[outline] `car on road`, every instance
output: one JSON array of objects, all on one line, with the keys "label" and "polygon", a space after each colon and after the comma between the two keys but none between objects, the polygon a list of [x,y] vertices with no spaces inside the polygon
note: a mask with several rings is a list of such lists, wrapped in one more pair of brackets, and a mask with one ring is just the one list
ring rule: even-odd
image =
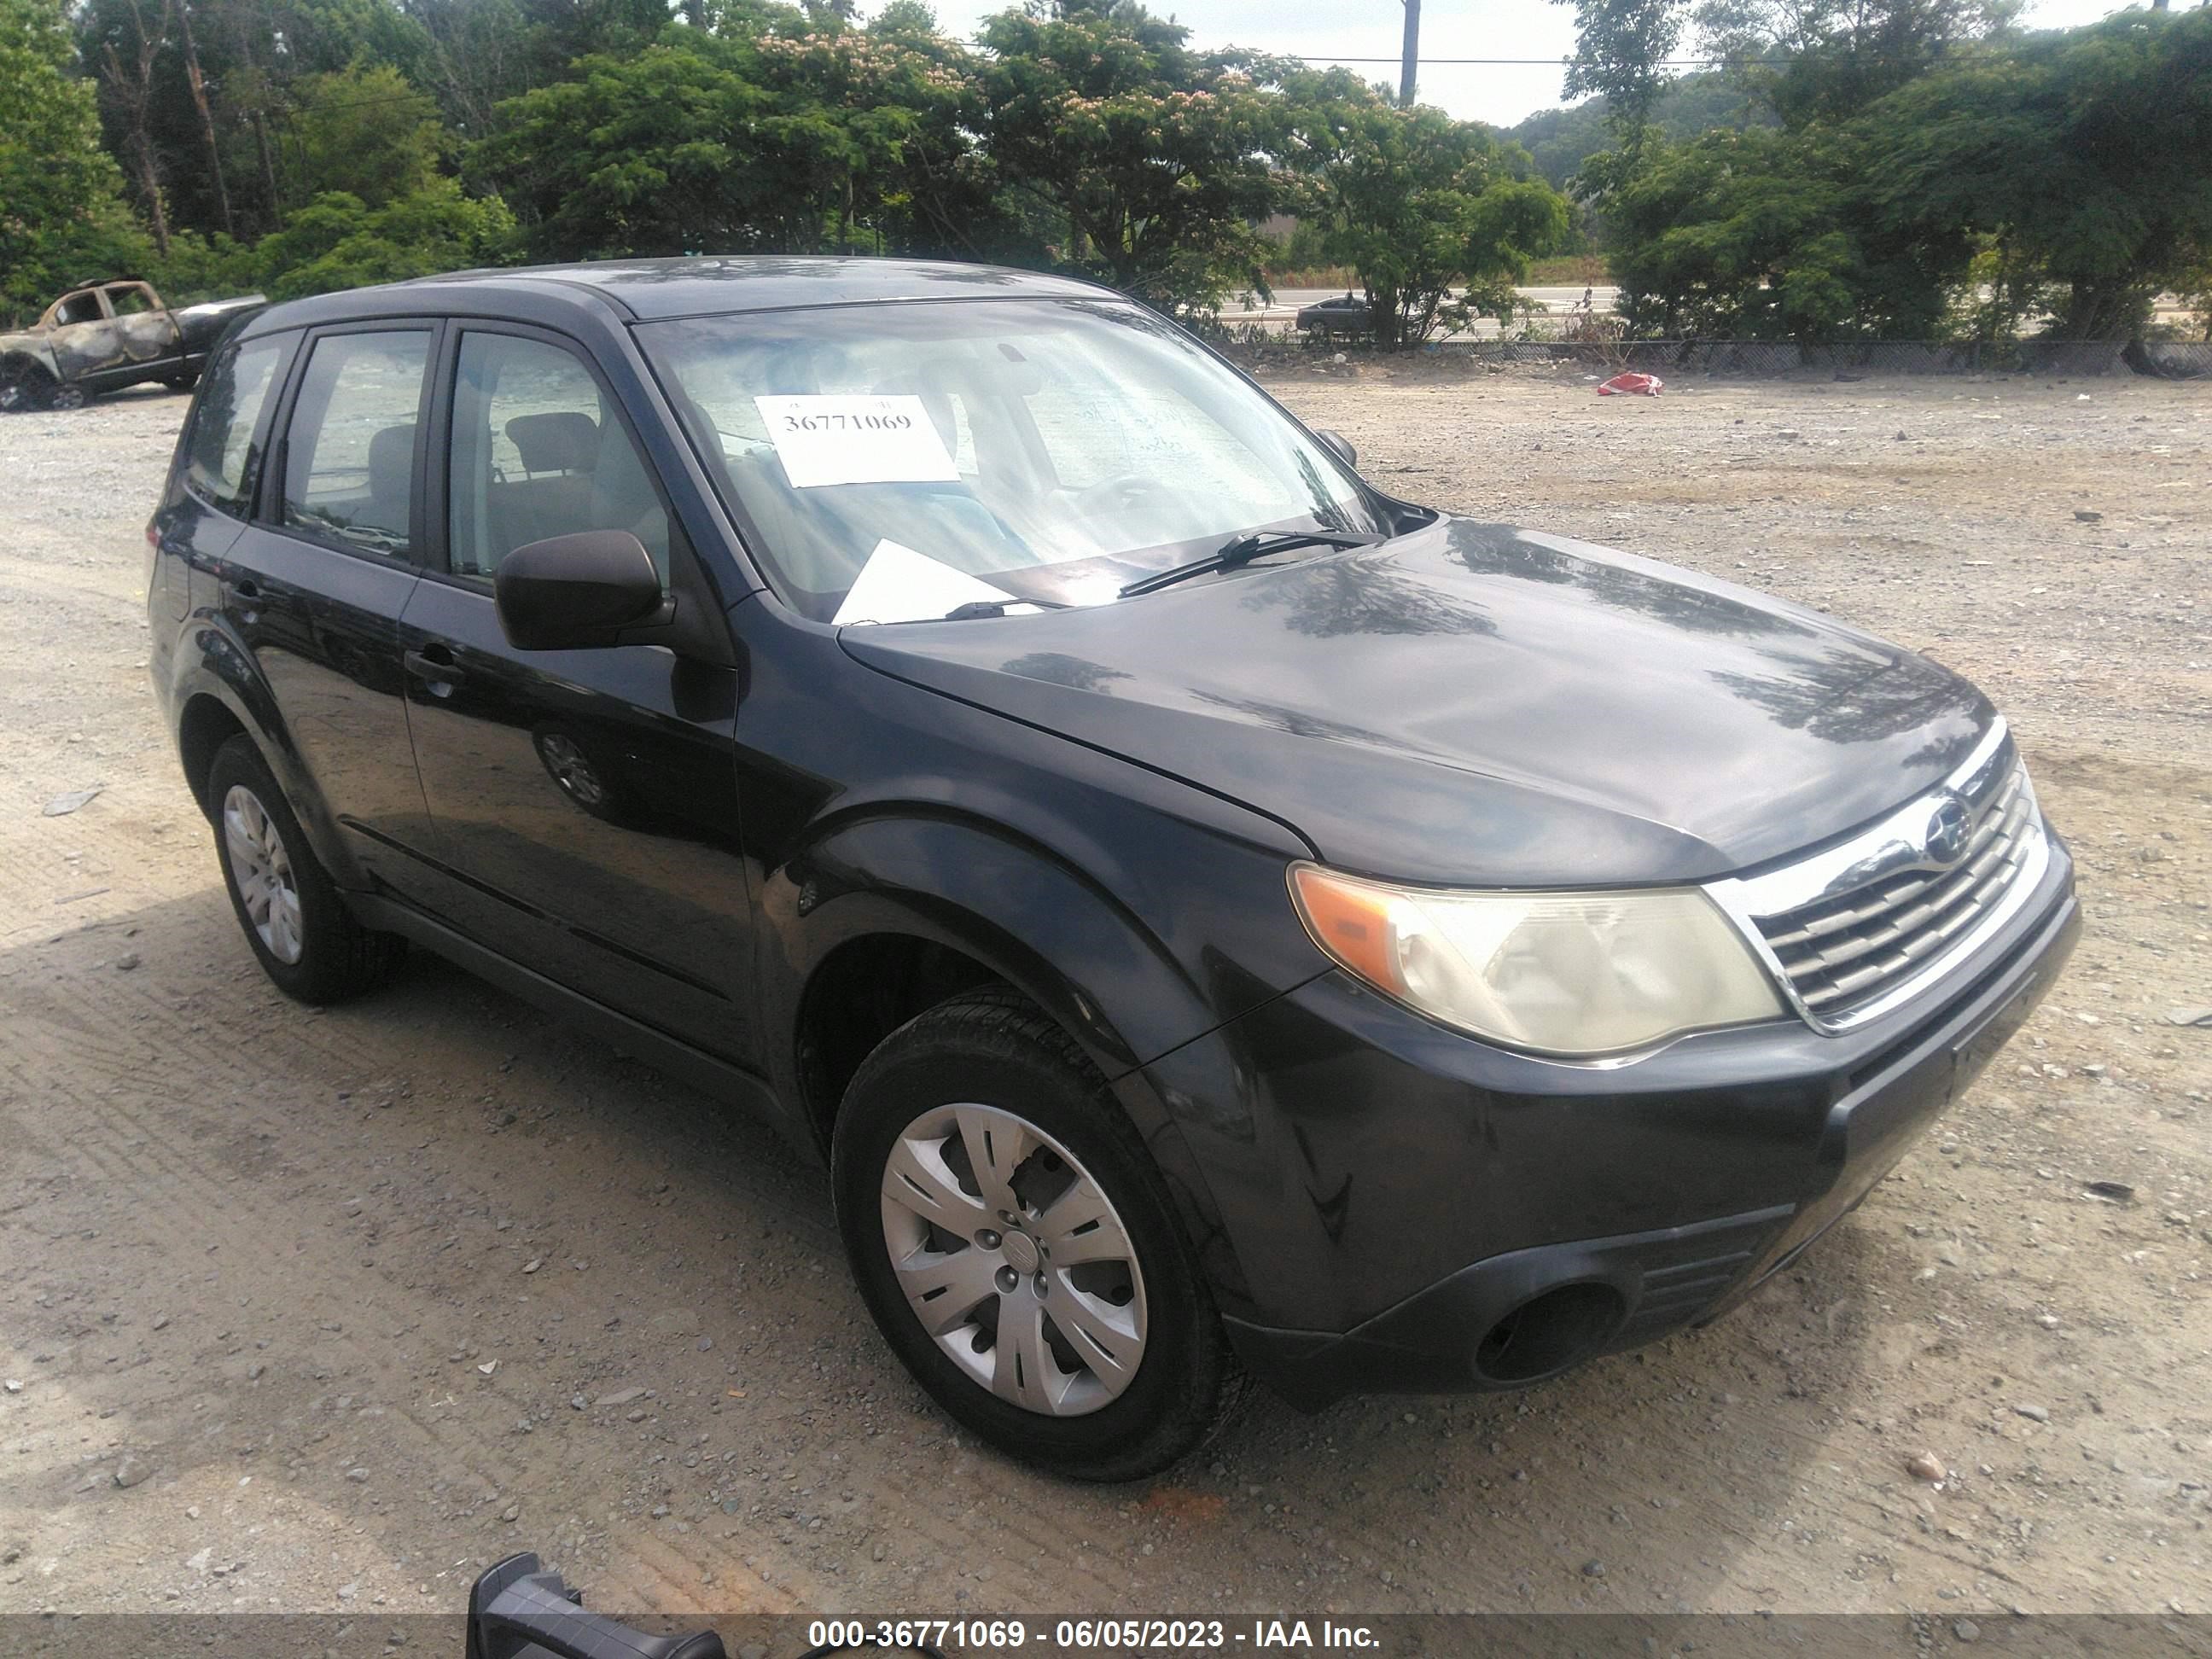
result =
[{"label": "car on road", "polygon": [[1324,338],[1340,336],[1365,336],[1371,329],[1371,310],[1365,299],[1348,292],[1340,298],[1331,298],[1301,307],[1295,314],[1294,327],[1301,332]]},{"label": "car on road", "polygon": [[447,957],[754,1113],[817,1161],[861,1297],[894,1352],[948,1413],[993,1445],[1070,1477],[1122,1480],[1159,1470],[1205,1440],[1254,1376],[1307,1407],[1364,1391],[1515,1389],[1714,1317],[1787,1265],[1863,1197],[2033,1009],[2079,931],[2071,867],[1997,711],[1950,670],[1807,609],[1644,557],[1398,500],[1182,330],[1110,291],[1060,277],[926,262],[767,258],[639,261],[463,274],[281,304],[250,319],[210,362],[151,525],[150,671],[248,947],[279,988],[319,1004],[375,988],[412,943]]},{"label": "car on road", "polygon": [[151,284],[133,278],[84,286],[57,298],[29,330],[0,335],[0,412],[78,406],[94,395],[152,380],[185,390],[194,385],[211,349],[230,323],[267,303],[259,295],[171,310]]}]

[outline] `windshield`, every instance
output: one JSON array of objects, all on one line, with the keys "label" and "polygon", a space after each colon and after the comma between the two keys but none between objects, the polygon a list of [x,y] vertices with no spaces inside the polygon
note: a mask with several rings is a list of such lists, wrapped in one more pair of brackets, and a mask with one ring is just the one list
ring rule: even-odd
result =
[{"label": "windshield", "polygon": [[1131,580],[1210,553],[1230,538],[1259,529],[1319,530],[1380,537],[1391,532],[1382,508],[1332,453],[1312,441],[1239,376],[1171,325],[1134,306],[1110,301],[988,301],[842,307],[655,322],[635,331],[729,506],[746,527],[782,598],[815,620],[855,623],[938,617],[969,602],[1087,605],[1112,601]]}]

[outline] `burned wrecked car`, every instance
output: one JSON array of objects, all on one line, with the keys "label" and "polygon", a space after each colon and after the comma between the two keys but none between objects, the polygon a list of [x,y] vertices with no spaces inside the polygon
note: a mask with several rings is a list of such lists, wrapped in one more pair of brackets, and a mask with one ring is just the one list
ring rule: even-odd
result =
[{"label": "burned wrecked car", "polygon": [[98,394],[152,380],[184,390],[191,388],[216,341],[233,320],[265,307],[265,297],[258,295],[172,310],[151,284],[134,279],[118,279],[74,289],[53,301],[31,329],[0,335],[0,411],[76,407]]}]

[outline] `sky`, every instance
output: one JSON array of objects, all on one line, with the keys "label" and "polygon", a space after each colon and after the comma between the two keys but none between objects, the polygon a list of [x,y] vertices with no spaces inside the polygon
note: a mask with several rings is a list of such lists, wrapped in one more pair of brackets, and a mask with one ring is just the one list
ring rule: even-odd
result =
[{"label": "sky", "polygon": [[[1424,0],[1419,97],[1457,116],[1506,126],[1562,101],[1560,59],[1574,48],[1573,9],[1548,0]],[[1148,0],[1152,10],[1170,14],[1192,30],[1192,43],[1200,47],[1234,45],[1286,55],[1387,58],[1387,62],[1350,65],[1395,86],[1403,13],[1391,0]],[[2021,21],[2029,27],[2075,27],[2118,9],[2112,0],[2030,0]],[[1004,9],[1007,0],[933,0],[940,25],[947,33],[966,40],[981,17]],[[1433,61],[1453,58],[1539,59],[1536,64],[1456,65]]]}]

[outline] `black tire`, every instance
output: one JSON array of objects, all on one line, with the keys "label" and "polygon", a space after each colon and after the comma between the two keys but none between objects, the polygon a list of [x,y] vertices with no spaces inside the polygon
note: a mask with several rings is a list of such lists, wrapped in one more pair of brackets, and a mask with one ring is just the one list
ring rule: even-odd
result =
[{"label": "black tire", "polygon": [[31,413],[46,409],[55,385],[51,375],[38,365],[16,362],[0,368],[0,413]]},{"label": "black tire", "polygon": [[[1206,1444],[1231,1419],[1247,1391],[1194,1255],[1176,1218],[1164,1184],[1137,1133],[1079,1046],[1031,1004],[1006,991],[966,993],[924,1012],[890,1036],[865,1060],[845,1093],[833,1136],[833,1182],[840,1230],[863,1297],[892,1350],[945,1413],[1003,1453],[1066,1479],[1127,1481],[1157,1474]],[[921,1115],[952,1103],[970,1102],[1013,1111],[1065,1147],[1116,1211],[1142,1268],[1147,1325],[1136,1374],[1111,1401],[1081,1416],[1048,1416],[1000,1398],[950,1359],[913,1312],[897,1281],[884,1231],[882,1189],[888,1161],[902,1132]]]},{"label": "black tire", "polygon": [[179,392],[189,392],[195,388],[202,371],[197,368],[181,373],[161,377],[160,384]]},{"label": "black tire", "polygon": [[[209,767],[205,793],[227,891],[249,946],[270,981],[293,999],[312,1005],[334,1004],[386,983],[405,953],[405,941],[398,936],[366,928],[353,915],[317,859],[288,802],[251,738],[240,734],[220,747]],[[243,892],[226,818],[234,790],[242,790],[259,809],[281,849],[298,901],[297,958],[288,961],[266,940]]]}]

